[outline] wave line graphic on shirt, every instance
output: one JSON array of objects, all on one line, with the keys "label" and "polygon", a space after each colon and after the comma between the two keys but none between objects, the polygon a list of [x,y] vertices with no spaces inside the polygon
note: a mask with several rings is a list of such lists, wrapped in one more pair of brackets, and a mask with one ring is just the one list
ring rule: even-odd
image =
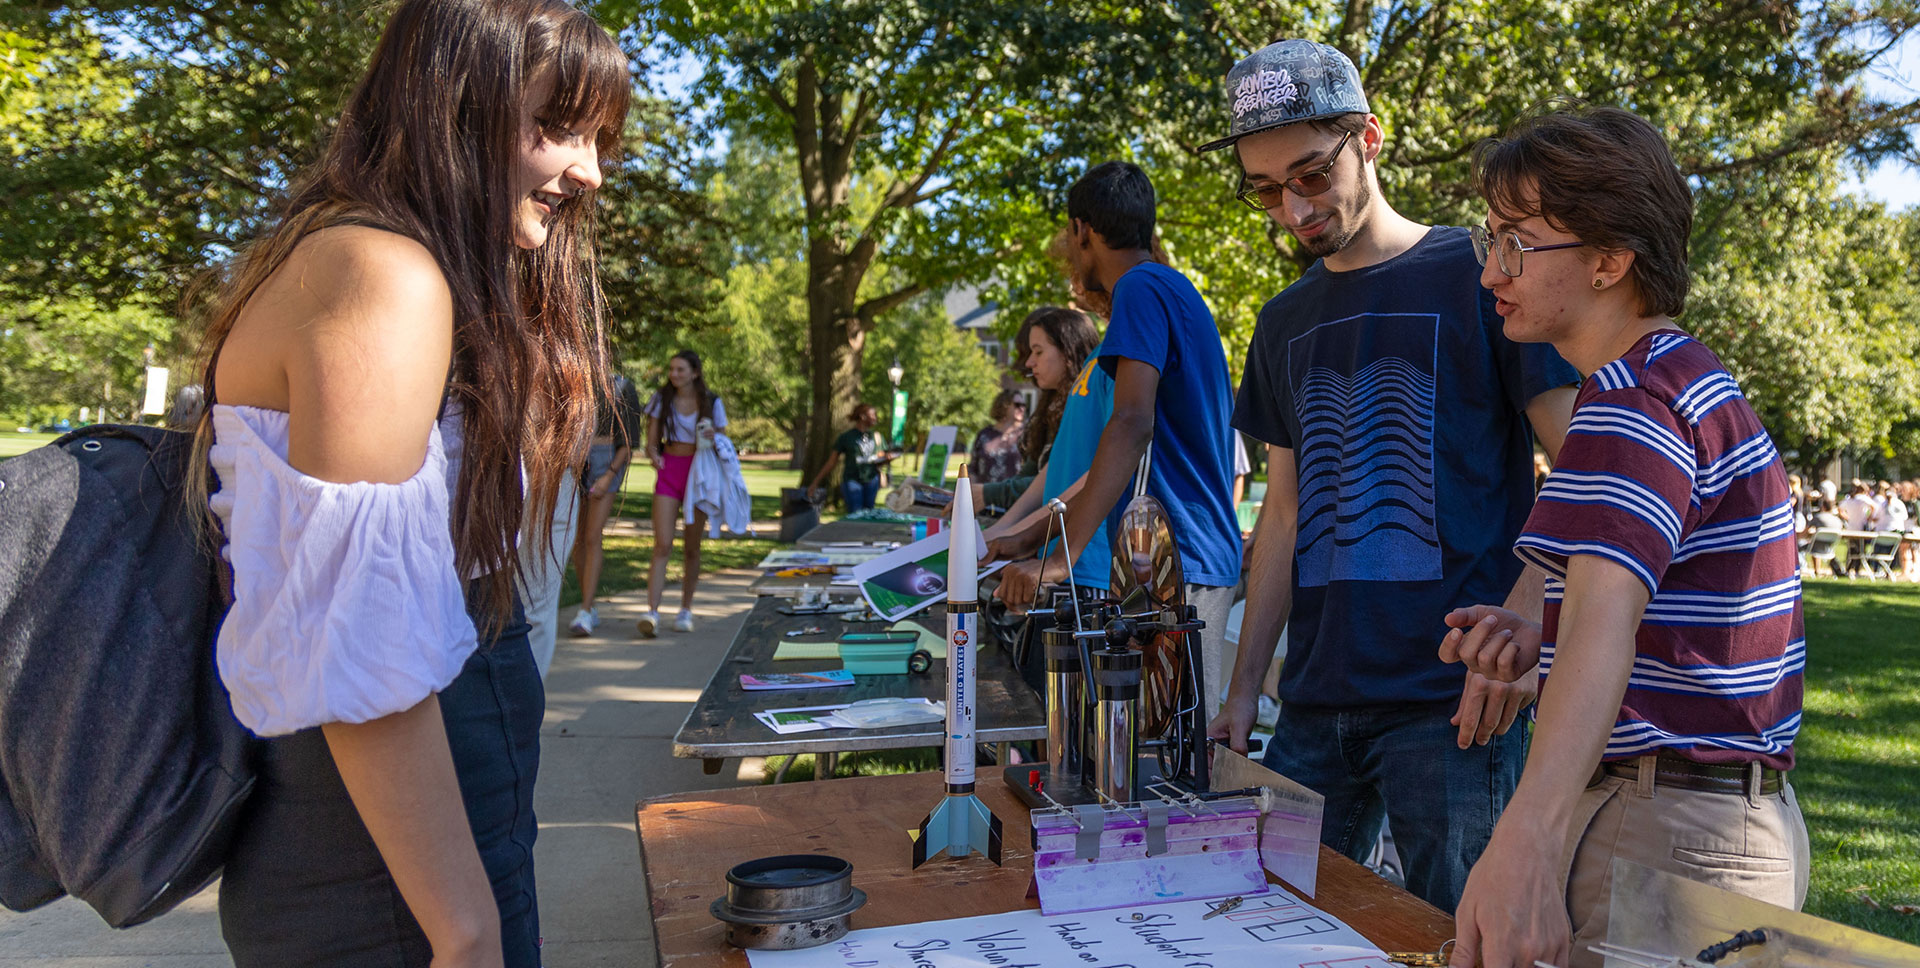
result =
[{"label": "wave line graphic on shirt", "polygon": [[1440,579],[1441,550],[1437,530],[1434,482],[1434,405],[1437,385],[1433,370],[1438,321],[1432,316],[1367,315],[1324,325],[1295,338],[1288,354],[1303,442],[1297,451],[1300,507],[1296,549],[1300,585],[1315,587],[1334,581],[1424,581]]}]

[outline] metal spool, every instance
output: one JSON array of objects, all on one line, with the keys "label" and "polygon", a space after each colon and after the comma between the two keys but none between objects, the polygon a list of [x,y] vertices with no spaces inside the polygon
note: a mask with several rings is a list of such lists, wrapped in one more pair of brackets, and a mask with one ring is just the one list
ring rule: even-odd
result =
[{"label": "metal spool", "polygon": [[[1178,550],[1166,510],[1156,498],[1142,494],[1131,499],[1122,513],[1119,527],[1113,532],[1112,596],[1125,601],[1139,589],[1153,609],[1185,616],[1184,585]],[[1163,738],[1188,703],[1188,674],[1181,634],[1155,633],[1143,642],[1144,677],[1140,700],[1139,739],[1144,740]]]},{"label": "metal spool", "polygon": [[866,902],[866,894],[851,885],[852,866],[843,859],[820,855],[782,855],[741,863],[727,873],[728,895],[714,900],[709,908],[715,918],[727,924],[726,939],[736,947],[767,950],[796,949],[829,943],[847,934],[851,914]]}]

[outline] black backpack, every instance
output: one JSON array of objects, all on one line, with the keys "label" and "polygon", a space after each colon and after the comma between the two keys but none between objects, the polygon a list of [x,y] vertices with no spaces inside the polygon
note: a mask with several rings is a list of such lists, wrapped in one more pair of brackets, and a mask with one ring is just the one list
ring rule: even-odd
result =
[{"label": "black backpack", "polygon": [[252,784],[259,741],[236,720],[215,666],[215,637],[230,598],[228,571],[197,534],[182,490],[194,451],[189,434],[138,426],[94,425],[0,464],[0,904],[21,912],[70,893],[94,908],[109,925],[123,928],[154,918],[205,887],[218,874]]}]

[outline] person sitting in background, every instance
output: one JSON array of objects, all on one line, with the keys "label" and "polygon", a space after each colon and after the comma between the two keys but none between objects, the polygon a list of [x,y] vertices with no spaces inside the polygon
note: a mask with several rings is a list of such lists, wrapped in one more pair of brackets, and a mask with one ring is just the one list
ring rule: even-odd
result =
[{"label": "person sitting in background", "polygon": [[1908,510],[1904,502],[1898,499],[1894,492],[1892,483],[1884,479],[1878,482],[1873,500],[1875,505],[1874,530],[1885,532],[1906,532],[1908,524]]},{"label": "person sitting in background", "polygon": [[1022,468],[1021,433],[1025,419],[1026,405],[1019,391],[1004,388],[996,395],[990,410],[992,425],[982,430],[975,436],[969,451],[969,475],[976,483],[984,485],[1008,480],[1018,475]]},{"label": "person sitting in background", "polygon": [[[1838,505],[1838,511],[1846,530],[1857,532],[1874,530],[1878,508],[1872,498],[1871,487],[1864,481],[1856,479],[1852,482],[1850,495]],[[1866,551],[1866,539],[1850,536],[1847,540],[1846,574],[1850,577],[1858,573],[1862,568]]]},{"label": "person sitting in background", "polygon": [[853,426],[838,437],[833,446],[833,454],[809,483],[809,490],[815,490],[830,476],[835,466],[844,463],[841,492],[848,514],[874,507],[880,483],[881,468],[899,455],[889,450],[876,430],[878,413],[870,404],[858,403],[849,415]]},{"label": "person sitting in background", "polygon": [[1843,519],[1836,513],[1833,501],[1824,495],[1820,495],[1816,500],[1815,505],[1816,510],[1810,519],[1810,530],[1842,530],[1845,526]]},{"label": "person sitting in background", "polygon": [[[1920,530],[1915,524],[1920,521],[1920,481],[1910,480],[1895,484],[1895,500],[1905,506],[1907,527],[1910,534]],[[1909,580],[1920,581],[1920,542],[1910,540],[1902,543],[1898,552],[1900,574]]]},{"label": "person sitting in background", "polygon": [[1856,480],[1852,483],[1850,495],[1838,504],[1838,512],[1844,521],[1846,529],[1857,531],[1872,530],[1878,509],[1873,499],[1871,487],[1864,481]]}]

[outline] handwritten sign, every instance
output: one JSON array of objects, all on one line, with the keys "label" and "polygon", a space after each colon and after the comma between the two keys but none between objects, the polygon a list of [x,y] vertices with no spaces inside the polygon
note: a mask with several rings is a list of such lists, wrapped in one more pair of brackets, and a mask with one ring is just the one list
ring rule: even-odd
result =
[{"label": "handwritten sign", "polygon": [[1240,906],[1211,919],[1205,918],[1221,901],[1189,901],[1049,917],[1034,909],[970,918],[856,930],[832,944],[795,951],[749,951],[753,968],[1062,968],[1225,968],[1252,964],[1267,968],[1395,968],[1378,949],[1345,924],[1276,886],[1269,894],[1245,899]]}]

